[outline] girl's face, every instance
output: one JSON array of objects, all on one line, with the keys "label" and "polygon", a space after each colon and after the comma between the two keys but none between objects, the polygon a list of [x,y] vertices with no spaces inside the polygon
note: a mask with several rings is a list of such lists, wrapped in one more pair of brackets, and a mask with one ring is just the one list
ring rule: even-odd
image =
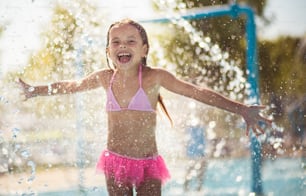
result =
[{"label": "girl's face", "polygon": [[109,32],[109,45],[106,50],[109,57],[112,61],[116,68],[123,69],[128,69],[132,67],[138,67],[141,62],[142,58],[146,56],[148,49],[147,45],[143,43],[141,36],[139,32],[133,25],[127,24],[120,24],[112,27]]}]

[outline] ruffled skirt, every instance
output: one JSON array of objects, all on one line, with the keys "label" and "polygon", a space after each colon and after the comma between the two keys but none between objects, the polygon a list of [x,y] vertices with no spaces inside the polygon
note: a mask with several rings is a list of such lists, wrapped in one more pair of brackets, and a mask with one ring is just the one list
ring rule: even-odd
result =
[{"label": "ruffled skirt", "polygon": [[152,157],[144,158],[134,158],[125,156],[112,152],[108,150],[104,150],[101,155],[98,161],[96,168],[97,172],[103,172],[107,178],[114,178],[117,183],[139,186],[142,182],[148,179],[158,179],[163,183],[171,177],[163,159],[160,155]]}]

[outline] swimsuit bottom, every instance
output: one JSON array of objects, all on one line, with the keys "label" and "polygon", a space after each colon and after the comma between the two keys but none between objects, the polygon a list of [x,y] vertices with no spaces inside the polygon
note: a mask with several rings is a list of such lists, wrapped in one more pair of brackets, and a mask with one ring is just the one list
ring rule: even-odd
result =
[{"label": "swimsuit bottom", "polygon": [[96,168],[97,172],[101,172],[105,174],[106,178],[114,178],[116,183],[121,184],[129,185],[133,185],[137,187],[144,181],[148,179],[158,179],[163,183],[170,178],[170,175],[163,159],[160,155],[155,156],[146,158],[136,158],[124,156],[110,151],[108,150],[104,150],[101,155],[98,161]]}]

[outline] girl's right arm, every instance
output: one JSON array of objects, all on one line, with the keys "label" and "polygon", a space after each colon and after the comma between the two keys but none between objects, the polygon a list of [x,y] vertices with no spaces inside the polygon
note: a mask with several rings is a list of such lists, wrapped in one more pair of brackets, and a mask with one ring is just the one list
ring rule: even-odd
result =
[{"label": "girl's right arm", "polygon": [[95,72],[80,80],[64,81],[57,82],[46,85],[33,86],[28,84],[21,79],[18,81],[22,89],[24,96],[25,94],[25,99],[27,99],[38,96],[47,96],[65,94],[72,94],[78,92],[94,89],[100,87],[105,86],[105,79],[107,76],[107,70],[103,70],[105,71],[101,71]]},{"label": "girl's right arm", "polygon": [[176,78],[175,76],[165,70],[159,69],[157,73],[161,86],[173,92],[184,96],[189,97],[201,102],[233,113],[238,114],[242,116],[246,122],[246,134],[248,135],[251,128],[256,135],[263,134],[264,131],[259,124],[264,123],[271,125],[273,121],[261,115],[261,111],[265,108],[264,106],[254,105],[251,106],[231,100],[216,92],[209,89],[194,85],[191,83],[186,82]]}]

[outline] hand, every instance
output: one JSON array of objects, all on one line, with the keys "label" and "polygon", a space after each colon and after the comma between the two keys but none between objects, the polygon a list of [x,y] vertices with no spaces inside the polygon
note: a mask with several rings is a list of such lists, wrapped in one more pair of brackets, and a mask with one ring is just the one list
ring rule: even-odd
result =
[{"label": "hand", "polygon": [[33,93],[34,91],[34,87],[26,83],[21,79],[19,78],[18,82],[17,82],[20,86],[22,91],[22,95],[26,96],[25,97],[24,101],[25,101],[30,98],[33,97],[35,97],[35,94]]},{"label": "hand", "polygon": [[265,133],[263,129],[260,125],[262,123],[268,124],[270,125],[272,124],[272,120],[268,119],[269,118],[263,117],[260,113],[260,111],[266,107],[264,106],[254,105],[246,107],[248,108],[244,112],[243,117],[246,122],[246,133],[247,137],[249,134],[249,130],[252,129],[253,133],[257,136],[256,137],[260,135]]}]

